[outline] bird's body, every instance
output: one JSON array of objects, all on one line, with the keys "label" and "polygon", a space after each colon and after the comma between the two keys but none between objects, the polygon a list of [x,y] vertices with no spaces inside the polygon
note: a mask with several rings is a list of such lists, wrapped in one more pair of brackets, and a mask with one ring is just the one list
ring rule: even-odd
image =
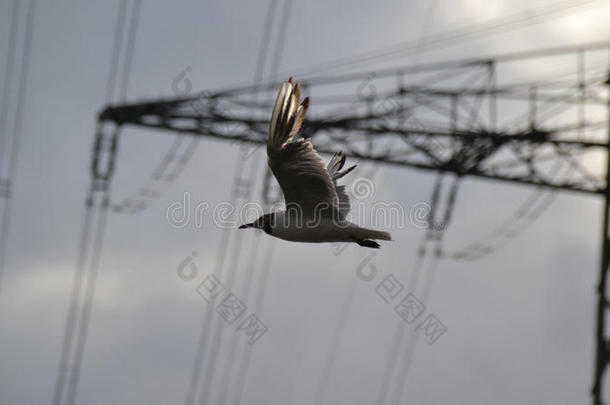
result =
[{"label": "bird's body", "polygon": [[346,160],[344,153],[335,153],[326,167],[308,139],[296,137],[305,116],[309,103],[308,97],[299,106],[300,88],[291,78],[282,84],[273,110],[267,146],[268,164],[279,183],[285,198],[286,210],[263,215],[254,222],[240,226],[240,228],[258,228],[270,235],[287,241],[316,243],[325,242],[355,242],[362,246],[378,248],[379,244],[371,239],[391,240],[390,233],[363,228],[348,221],[346,217],[350,207],[348,197],[343,186],[337,185],[337,181],[355,168],[355,165],[341,172]]},{"label": "bird's body", "polygon": [[[271,229],[271,235],[284,240],[298,242],[332,242],[353,241],[349,236],[349,228],[355,225],[347,221],[336,221],[330,218],[321,218],[319,221],[312,218],[304,218],[304,226],[295,226],[296,221],[288,219],[289,215],[286,211],[279,211],[275,213],[275,223]],[[307,222],[312,222],[308,227]]]},{"label": "bird's body", "polygon": [[274,220],[269,233],[271,235],[284,240],[298,242],[355,242],[354,238],[361,228],[354,224],[344,219],[336,219],[323,217],[318,219],[305,217],[302,221],[294,215],[290,215],[287,211],[278,211],[274,213]]}]

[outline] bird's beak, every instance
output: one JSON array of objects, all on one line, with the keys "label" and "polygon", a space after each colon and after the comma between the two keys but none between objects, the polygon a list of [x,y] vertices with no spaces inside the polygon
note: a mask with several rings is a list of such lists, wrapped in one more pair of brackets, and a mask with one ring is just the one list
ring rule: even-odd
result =
[{"label": "bird's beak", "polygon": [[244,224],[239,226],[238,229],[244,229],[254,227],[254,223],[250,223],[248,224]]}]

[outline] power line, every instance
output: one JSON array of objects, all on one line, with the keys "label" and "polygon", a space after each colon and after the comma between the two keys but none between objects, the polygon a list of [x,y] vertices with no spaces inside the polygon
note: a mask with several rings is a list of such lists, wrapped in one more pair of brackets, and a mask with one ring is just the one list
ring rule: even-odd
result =
[{"label": "power line", "polygon": [[[5,129],[8,111],[9,98],[11,94],[14,58],[16,43],[18,12],[19,0],[14,0],[12,9],[7,52],[5,76],[2,89],[3,93],[0,108],[0,170],[2,170],[2,163],[5,149],[4,144],[8,127]],[[0,224],[0,293],[2,285],[2,277],[4,272],[5,252],[5,239],[8,232],[8,224],[4,222],[4,213],[8,212],[7,205],[11,196],[11,184],[10,175],[5,179],[0,179],[0,197],[5,199],[3,207],[2,221]]]},{"label": "power line", "polygon": [[[209,356],[202,383],[203,385],[200,400],[200,404],[207,404],[211,393],[213,380],[215,375],[216,368],[215,366],[222,342],[221,338],[224,330],[224,323],[217,317],[210,320],[210,328],[213,333],[209,349],[208,347]],[[233,185],[235,192],[230,200],[234,202],[240,197],[247,201],[251,193],[252,185],[256,176],[256,171],[259,161],[258,159],[254,159],[248,172],[249,176],[244,180],[242,177],[245,164],[245,159],[238,154],[239,168],[235,177]],[[243,243],[244,233],[240,232],[235,237],[231,256],[231,260],[226,270],[227,274],[225,283],[226,289],[231,290],[237,275],[238,266],[241,255]],[[220,263],[224,263],[225,257],[227,250],[223,248],[223,255]],[[228,369],[232,365],[227,362]],[[245,192],[242,190],[245,184]],[[225,384],[221,381],[221,387]],[[219,279],[221,270],[218,273]]]},{"label": "power line", "polygon": [[6,68],[3,82],[1,103],[0,110],[0,168],[3,158],[4,142],[7,130],[5,131],[9,100],[12,89],[12,85],[13,67],[15,54],[18,16],[19,12],[19,0],[14,0],[13,2],[8,41],[8,47],[6,61]]},{"label": "power line", "polygon": [[[531,22],[540,23],[552,18],[557,14],[561,15],[568,10],[577,9],[590,9],[596,3],[600,3],[600,0],[568,0],[547,5],[531,10],[526,10],[504,17],[492,19],[476,27],[468,26],[425,37],[420,42],[405,41],[390,47],[374,51],[361,53],[354,56],[341,58],[328,62],[316,64],[293,70],[293,74],[303,76],[344,67],[379,61],[400,55],[416,54],[424,47],[429,48],[438,48],[447,46],[463,40],[492,32],[502,32],[524,26]],[[602,4],[595,7],[608,5]]]},{"label": "power line", "polygon": [[87,279],[84,303],[81,315],[78,329],[72,374],[68,384],[67,395],[67,404],[72,405],[75,403],[79,378],[85,351],[92,308],[94,295],[101,256],[107,215],[108,199],[109,190],[107,187],[102,196],[101,203],[99,207],[98,221],[94,233],[90,266]]},{"label": "power line", "polygon": [[[388,356],[376,402],[377,405],[385,405],[392,384],[392,380],[402,375],[396,370],[398,360],[405,332],[405,327],[402,319],[397,322],[393,338],[391,344],[391,348]],[[427,246],[433,238],[432,230],[428,228],[422,237],[417,248],[415,261],[408,285],[411,290],[416,290],[418,285],[421,272],[427,252]],[[442,184],[443,174],[437,174],[430,201],[430,206],[426,220],[428,224],[432,224],[434,219]],[[395,385],[399,384],[397,380]]]},{"label": "power line", "polygon": [[[530,20],[534,23],[541,23],[557,14],[561,17],[565,11],[575,8],[581,8],[585,11],[592,8],[608,6],[604,3],[595,7],[595,3],[603,2],[599,0],[580,1],[576,0],[568,0],[536,8],[521,11],[506,17],[491,19],[484,23],[474,27],[470,25],[428,36],[424,36],[416,42],[408,40],[389,47],[361,53],[351,56],[314,64],[300,68],[295,68],[283,73],[279,76],[307,76],[314,74],[337,69],[341,67],[360,65],[376,61],[395,54],[412,55],[416,56],[422,53],[424,49],[441,48],[466,39],[470,40],[475,39],[479,36],[483,36],[495,31],[501,32],[506,31],[513,25],[517,28],[528,25]],[[310,80],[301,80],[301,83],[310,82]],[[278,82],[269,87],[276,88]],[[240,86],[247,86],[246,83]]]},{"label": "power line", "polygon": [[[228,357],[225,363],[225,371],[220,381],[219,388],[218,404],[222,405],[229,402],[229,389],[231,385],[231,374],[234,362],[240,360],[235,358],[238,352],[239,340],[240,335],[233,333],[228,347],[236,349],[229,351]],[[250,254],[247,261],[252,267],[245,272],[245,277],[239,297],[245,302],[248,302],[254,281],[254,276],[256,268],[255,265],[258,261],[258,255],[260,248],[261,236],[258,232],[254,232],[252,238],[252,242],[250,246]],[[244,346],[243,350],[247,350]]]},{"label": "power line", "polygon": [[[84,356],[93,304],[95,289],[99,270],[106,226],[106,222],[110,199],[110,188],[107,182],[102,188],[102,193],[100,197],[98,218],[92,242],[91,254],[83,306],[78,329],[74,359],[73,374],[68,386],[67,404],[71,405],[75,403],[79,378]],[[138,18],[140,10],[140,0],[134,0],[131,11],[131,17],[123,62],[123,70],[121,80],[118,88],[119,100],[124,101],[126,97],[130,75],[130,69],[135,47],[135,40]],[[114,168],[114,157],[116,153],[120,129],[118,125],[112,135],[110,153],[112,154],[108,163],[108,172],[105,177],[110,175]],[[92,200],[94,192],[97,187],[92,184]]]},{"label": "power line", "polygon": [[115,84],[119,66],[120,50],[122,42],[123,32],[125,23],[127,2],[125,0],[121,0],[114,34],[114,39],[109,72],[106,87],[106,93],[105,100],[107,104],[114,99]]},{"label": "power line", "polygon": [[[398,359],[399,351],[405,332],[405,326],[401,318],[397,323],[391,345],[391,349],[386,363],[386,367],[382,376],[381,384],[376,401],[376,405],[385,405],[386,400],[393,376],[395,372],[396,363]],[[428,242],[427,233],[422,239],[417,250],[415,263],[408,286],[413,289],[415,289],[419,280],[419,276],[425,253],[425,246]],[[427,30],[434,16],[438,1],[434,1],[428,10],[428,18],[425,19],[426,22],[422,29]],[[416,65],[424,47],[425,30],[420,38],[420,43],[417,48],[416,59]],[[437,175],[437,184],[435,187],[432,198],[435,199],[440,187],[441,175]],[[429,224],[431,219],[429,216],[428,222]]]},{"label": "power line", "polygon": [[336,328],[331,341],[329,350],[323,365],[316,391],[314,397],[313,405],[322,405],[325,397],[336,359],[339,349],[342,337],[344,333],[350,309],[352,305],[354,294],[359,280],[358,277],[354,276],[350,283],[338,316]]},{"label": "power line", "polygon": [[[67,317],[58,370],[53,399],[53,405],[60,405],[62,401],[65,382],[70,366],[70,359],[72,355],[73,345],[73,337],[78,320],[77,313],[79,305],[80,291],[86,271],[85,266],[91,231],[92,215],[92,208],[94,201],[93,185],[91,185],[86,199],[85,210],[78,254],[77,263]],[[120,4],[115,28],[113,49],[110,64],[109,74],[106,85],[106,94],[105,99],[107,104],[113,97],[114,85],[120,52],[120,47],[126,10],[126,1],[122,0]],[[98,125],[98,133],[102,130],[101,125]]]},{"label": "power line", "polygon": [[125,57],[119,90],[119,100],[126,100],[128,89],[132,63],[135,50],[135,44],[140,11],[141,0],[134,0],[131,13],[131,19],[129,25],[129,29],[126,46]]},{"label": "power line", "polygon": [[[515,51],[497,54],[482,58],[476,57],[459,58],[448,60],[389,67],[376,69],[374,73],[376,78],[393,77],[410,74],[465,68],[470,68],[477,65],[487,66],[491,63],[495,64],[520,61],[528,59],[567,55],[584,50],[590,52],[601,51],[607,49],[609,45],[609,41],[595,41],[576,45],[564,45],[540,49],[533,49],[522,51]],[[370,78],[372,72],[368,70],[360,70],[358,71],[316,76],[300,80],[302,86],[313,86],[336,85],[342,83],[365,80]],[[267,91],[273,91],[282,83],[275,81],[256,86],[250,84],[221,89],[214,92],[214,96],[235,96],[241,93],[250,92],[254,90]]]},{"label": "power line", "polygon": [[[357,284],[358,284],[358,277],[354,277],[350,283],[338,316],[338,322],[332,337],[330,345],[320,376],[314,396],[314,405],[322,405],[325,398],[329,382],[336,360],[339,351],[339,347],[347,322]],[[363,177],[372,180],[379,170],[378,164],[367,173],[363,174]]]},{"label": "power line", "polygon": [[[53,405],[61,405],[66,390],[66,404],[74,405],[85,352],[96,284],[102,253],[106,222],[110,199],[110,179],[113,175],[121,125],[116,125],[111,134],[107,134],[102,123],[98,123],[94,144],[91,170],[92,180],[87,194],[82,233],[78,253],[77,265],[67,319],[53,401]],[[116,79],[119,69],[120,52],[126,16],[127,1],[122,0],[119,6],[109,73],[106,89],[106,103],[114,99]],[[130,68],[135,46],[135,38],[140,5],[139,0],[135,0],[133,4],[121,81],[118,88],[119,100],[126,98],[130,72]],[[102,155],[107,155],[107,159],[104,159],[105,167],[101,167]],[[85,288],[81,302],[81,290]],[[67,387],[64,388],[68,374]]]},{"label": "power line", "polygon": [[[264,261],[261,267],[259,288],[256,295],[253,307],[253,312],[257,314],[261,313],[264,301],[267,283],[270,272],[273,255],[276,242],[271,238],[267,238],[268,242],[267,250],[264,257]],[[238,369],[239,373],[237,377],[236,390],[236,394],[232,405],[239,405],[243,396],[244,389],[250,367],[252,350],[252,345],[246,345],[243,353],[242,360]]]},{"label": "power line", "polygon": [[[210,393],[212,377],[210,373],[214,368],[222,327],[219,320],[212,318],[213,312],[211,306],[205,309],[196,352],[195,360],[188,387],[185,405],[191,405],[195,402],[199,384],[202,384],[200,402],[205,403]],[[254,77],[255,84],[261,80],[264,67],[277,0],[269,0],[263,35],[259,49]],[[230,229],[224,228],[221,234],[221,239],[215,269],[216,276],[221,279],[230,236]],[[242,180],[242,174],[244,169],[245,161],[242,156],[238,153],[236,162],[234,179],[231,192],[231,201],[235,201],[241,190],[240,184]],[[241,240],[243,236],[239,233],[237,243],[237,252],[233,252],[236,259],[241,249]],[[207,371],[201,380],[200,377],[204,361],[208,363]],[[236,272],[236,268],[229,268],[231,285],[234,272]],[[214,332],[211,342],[208,341],[213,330]],[[247,183],[251,185],[253,177]],[[204,356],[208,351],[208,359]],[[237,259],[234,260],[235,266],[237,265]],[[230,288],[229,282],[226,286]],[[248,196],[250,186],[248,186]]]},{"label": "power line", "polygon": [[466,260],[475,261],[487,256],[495,252],[502,246],[506,244],[509,240],[513,239],[523,232],[541,216],[551,204],[557,196],[556,190],[547,190],[540,188],[530,194],[530,195],[506,221],[491,232],[486,238],[468,243],[465,247],[452,251],[443,251],[440,258],[455,260]]},{"label": "power line", "polygon": [[[263,80],[264,69],[264,65],[267,59],[267,53],[269,48],[271,31],[273,24],[273,20],[276,4],[276,0],[270,0],[264,27],[264,31],[259,50],[254,77],[254,83],[257,84]],[[219,405],[225,404],[228,399],[228,392],[231,380],[231,374],[236,355],[238,350],[230,350],[228,356],[229,356],[225,364],[225,371],[220,381],[218,401]],[[251,270],[246,272],[241,291],[240,296],[243,300],[248,301],[253,283],[254,269]],[[250,248],[250,257],[247,263],[254,264],[257,262],[260,243],[260,235],[255,232],[252,237],[252,242]],[[231,340],[230,347],[238,347],[238,334],[233,334]],[[259,165],[259,157],[257,156],[256,161],[253,165],[253,170]],[[258,93],[254,97],[254,102],[258,97]]]},{"label": "power line", "polygon": [[[292,5],[292,0],[287,0],[284,4],[283,12],[276,45],[270,72],[268,77],[268,81],[274,81],[277,77],[282,56],[290,14],[290,10]],[[278,194],[272,195],[272,176],[270,168],[268,166],[265,170],[263,182],[263,203],[267,205],[271,205],[279,198]]]},{"label": "power line", "polygon": [[[198,145],[198,139],[192,139],[181,155],[176,154],[183,142],[183,137],[177,137],[172,143],[155,170],[145,184],[138,192],[134,192],[132,196],[124,198],[118,203],[111,204],[113,211],[119,213],[125,213],[129,215],[137,214],[146,208],[152,200],[160,197],[171,183],[175,181],[189,162],[195,151]],[[257,66],[255,73],[255,83],[260,82],[268,47],[268,37],[271,31],[269,26],[265,26],[265,30],[264,37],[258,59]],[[164,173],[170,166],[174,166],[170,173],[166,174]]]},{"label": "power line", "polygon": [[[287,0],[284,5],[281,23],[279,29],[275,51],[270,70],[269,77],[276,76],[281,62],[292,6],[292,0]],[[268,248],[261,271],[261,281],[255,294],[255,301],[253,309],[254,313],[260,314],[262,307],[268,278],[270,270],[275,241],[271,240],[269,243]],[[245,384],[247,379],[250,362],[251,350],[251,345],[244,345],[240,365],[237,369],[238,373],[236,377],[236,393],[233,403],[237,405],[241,402]],[[268,185],[269,168],[267,168],[263,181],[263,203],[269,205],[270,201],[267,201],[268,193],[265,189]],[[247,285],[248,291],[251,287]],[[262,79],[262,70],[260,76]],[[232,366],[231,362],[228,367]]]},{"label": "power line", "polygon": [[[198,342],[194,365],[189,383],[185,405],[192,405],[195,400],[199,383],[203,383],[202,393],[205,397],[205,391],[207,387],[206,382],[209,377],[205,373],[201,382],[199,378],[205,360],[208,361],[205,357],[206,349],[210,355],[215,356],[214,352],[208,347],[208,341],[210,333],[218,327],[213,316],[213,307],[209,304],[204,312],[200,336]],[[221,279],[225,266],[225,260],[228,249],[230,235],[229,228],[223,228],[220,241],[214,272],[215,276]],[[236,164],[236,179],[243,173],[244,165],[244,160],[238,154]],[[240,189],[238,181],[234,181],[231,192],[231,201],[235,201],[239,194]],[[214,368],[209,366],[207,369]]]},{"label": "power line", "polygon": [[23,50],[17,95],[13,134],[8,166],[7,176],[5,180],[6,195],[2,213],[2,220],[0,230],[0,285],[5,262],[6,248],[8,241],[8,236],[12,203],[12,196],[16,175],[20,139],[22,135],[23,114],[24,112],[30,61],[36,0],[30,0],[27,11]]},{"label": "power line", "polygon": [[[216,317],[217,322],[214,336],[211,347],[211,355],[209,367],[206,370],[206,375],[204,378],[204,386],[200,403],[203,405],[208,403],[208,399],[210,395],[212,383],[214,376],[215,362],[220,351],[221,339],[224,324]],[[281,60],[282,51],[285,41],[292,0],[286,0],[284,4],[282,17],[272,64],[272,72],[278,67]],[[237,272],[238,260],[241,255],[242,244],[244,233],[238,233],[235,238],[236,242],[232,254],[233,261],[228,270],[227,284],[228,288],[232,287]],[[257,158],[253,163],[253,169],[249,172],[250,175],[246,182],[249,186],[245,196],[246,201],[249,198],[251,187],[256,175],[255,168],[259,167]],[[230,362],[226,364],[227,375],[225,374],[227,380],[230,376],[230,369],[234,363]],[[219,403],[226,398],[226,392],[220,391]],[[228,382],[225,385],[221,380],[220,387],[227,386]]]},{"label": "power line", "polygon": [[259,49],[254,77],[254,81],[255,85],[261,82],[263,78],[264,69],[264,65],[267,58],[267,53],[269,48],[271,32],[277,0],[269,0],[269,3],[266,16],[263,35]]},{"label": "power line", "polygon": [[425,40],[427,32],[430,26],[432,26],[432,22],[434,19],[439,0],[433,0],[428,6],[426,13],[424,17],[422,27],[422,31],[420,35],[419,42],[415,49],[414,56],[414,64],[417,65],[420,60],[421,56],[425,50]]},{"label": "power line", "polygon": [[[124,212],[130,215],[133,215],[143,210],[148,204],[148,200],[159,197],[164,189],[178,177],[193,155],[198,144],[198,140],[192,138],[185,151],[180,156],[177,152],[182,144],[184,139],[183,137],[177,137],[170,146],[146,184],[137,194],[137,197],[127,197],[120,202],[112,205],[113,211],[119,213]],[[129,32],[127,42],[126,59],[123,68],[121,83],[121,98],[125,99],[129,81],[131,67],[134,51],[139,16],[140,0],[136,0],[133,7]],[[170,166],[172,164],[172,169],[167,175],[165,172]]]},{"label": "power line", "polygon": [[284,49],[284,45],[287,37],[287,32],[292,4],[292,0],[286,0],[284,4],[282,17],[280,21],[281,25],[280,26],[276,45],[269,76],[269,80],[274,80],[277,78],[277,74],[281,62]]},{"label": "power line", "polygon": [[[444,233],[451,222],[451,218],[453,213],[457,195],[458,187],[461,179],[458,175],[454,180],[449,192],[444,214],[442,221],[443,227],[439,232],[431,229],[427,232],[435,232],[436,248],[429,268],[425,275],[427,276],[423,282],[421,301],[425,307],[428,303],[434,281],[436,272],[438,268],[440,255],[442,248]],[[396,405],[400,404],[405,393],[405,389],[407,384],[407,380],[417,345],[419,335],[416,333],[411,335],[407,342],[407,347],[404,354],[402,363],[397,373],[398,377],[402,378],[402,381],[397,381],[395,388],[395,395],[391,404]],[[433,225],[433,222],[429,222],[429,226]]]},{"label": "power line", "polygon": [[65,382],[69,372],[73,335],[75,330],[77,319],[78,300],[80,296],[80,290],[84,275],[84,269],[86,257],[86,248],[89,244],[89,239],[91,235],[91,226],[93,218],[91,213],[93,196],[89,194],[85,206],[85,211],[81,234],[81,243],[78,254],[76,271],[75,273],[67,318],[65,325],[64,336],[60,355],[60,359],[53,398],[53,405],[61,405]]},{"label": "power line", "polygon": [[[379,405],[384,405],[388,395],[392,380],[396,374],[395,370],[399,354],[399,350],[402,344],[406,330],[403,319],[399,319],[396,323],[394,334],[390,346],[391,347],[386,362],[386,366],[382,375],[381,384],[375,404]],[[418,253],[416,256],[415,264],[412,271],[408,286],[412,289],[415,289],[418,283],[419,278],[424,256]],[[427,242],[425,236],[420,242],[417,252],[421,252],[423,248],[422,244]]]},{"label": "power line", "polygon": [[[183,154],[178,156],[177,151],[183,143],[184,137],[178,137],[172,143],[162,159],[144,187],[134,196],[125,198],[118,203],[110,204],[113,211],[119,213],[125,213],[133,215],[143,210],[148,204],[151,199],[158,198],[162,193],[164,189],[178,177],[193,155],[198,144],[198,139],[192,139]],[[136,36],[139,17],[140,0],[135,0],[133,6],[126,48],[126,56],[122,72],[120,90],[120,98],[125,100],[128,87],[133,56],[135,48]],[[172,164],[172,169],[167,175],[165,172],[170,166]]]}]

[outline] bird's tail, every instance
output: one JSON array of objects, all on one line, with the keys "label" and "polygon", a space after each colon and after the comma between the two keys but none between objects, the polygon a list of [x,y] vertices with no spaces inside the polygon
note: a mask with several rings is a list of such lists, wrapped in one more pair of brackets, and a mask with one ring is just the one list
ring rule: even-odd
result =
[{"label": "bird's tail", "polygon": [[379,231],[366,228],[359,227],[355,227],[350,229],[349,233],[351,237],[358,241],[359,240],[366,240],[370,239],[383,240],[391,241],[392,239],[390,233],[383,231]]}]

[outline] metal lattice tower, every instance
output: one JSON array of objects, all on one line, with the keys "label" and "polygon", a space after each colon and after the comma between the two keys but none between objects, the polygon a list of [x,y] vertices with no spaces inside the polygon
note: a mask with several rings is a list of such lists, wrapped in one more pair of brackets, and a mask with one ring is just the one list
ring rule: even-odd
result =
[{"label": "metal lattice tower", "polygon": [[[314,78],[298,78],[305,94],[312,97],[312,108],[303,129],[303,136],[311,137],[317,150],[322,153],[332,153],[339,150],[354,158],[387,164],[515,183],[602,196],[605,200],[602,253],[598,291],[596,338],[596,359],[592,392],[595,404],[602,404],[603,379],[610,355],[605,319],[608,303],[606,282],[610,258],[609,200],[608,175],[610,171],[608,123],[610,119],[608,52],[610,42],[506,54],[491,58],[462,60]],[[215,138],[228,141],[261,144],[266,143],[271,103],[255,100],[270,100],[280,83],[238,87],[184,97],[108,106],[99,114],[100,132],[110,123],[117,128],[129,125]],[[94,150],[94,162],[99,162],[103,147]],[[100,178],[94,170],[94,182]],[[104,136],[97,133],[101,143]],[[104,185],[111,179],[103,178]]]}]

